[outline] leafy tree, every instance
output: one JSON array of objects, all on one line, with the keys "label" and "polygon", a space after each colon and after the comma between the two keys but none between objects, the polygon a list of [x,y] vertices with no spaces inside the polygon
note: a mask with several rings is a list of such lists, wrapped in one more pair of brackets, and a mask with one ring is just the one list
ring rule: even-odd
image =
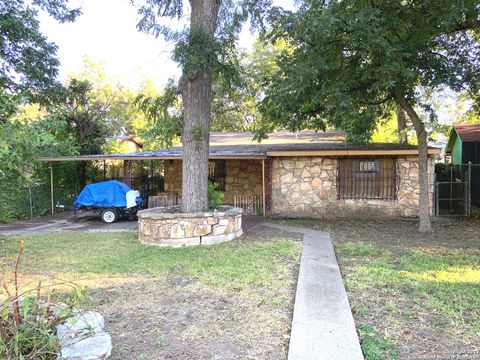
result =
[{"label": "leafy tree", "polygon": [[[111,132],[108,121],[108,114],[111,103],[111,99],[99,99],[94,96],[93,86],[88,80],[83,80],[71,79],[67,86],[62,103],[51,107],[50,109],[51,117],[64,122],[68,133],[72,135],[75,140],[75,144],[80,155],[97,154],[101,152],[102,148]],[[86,183],[86,163],[82,161],[77,163],[77,171],[80,186],[83,187]]]},{"label": "leafy tree", "polygon": [[177,94],[177,86],[170,81],[161,95],[147,95],[143,93],[138,95],[135,100],[136,105],[145,114],[147,121],[146,127],[142,130],[142,137],[146,139],[148,143],[153,144],[153,146],[170,147],[178,142],[181,133],[183,118],[181,107],[181,101]]},{"label": "leafy tree", "polygon": [[46,116],[32,106],[23,105],[21,99],[13,96],[8,96],[10,103],[2,109],[12,108],[7,115],[4,111],[5,117],[0,127],[0,170],[4,173],[13,173],[27,174],[31,173],[35,164],[34,161],[37,157],[64,154],[75,154],[75,148],[72,139],[65,131],[64,123],[55,119]]},{"label": "leafy tree", "polygon": [[[265,89],[262,85],[277,71],[276,58],[286,46],[280,42],[274,46],[259,37],[255,42],[251,52],[238,51],[231,57],[237,57],[234,70],[228,78],[221,76],[213,76],[213,92],[211,130],[216,131],[253,131],[260,116],[257,105]],[[171,81],[160,95],[155,91],[144,89],[135,101],[139,108],[145,113],[147,122],[138,134],[145,139],[150,148],[158,148],[158,146],[171,146],[178,143],[180,138],[183,120],[182,103],[175,83]],[[132,134],[137,130],[133,129],[128,132]]]},{"label": "leafy tree", "polygon": [[[183,164],[182,203],[184,212],[202,211],[208,208],[208,173],[209,135],[211,120],[211,109],[213,97],[212,86],[212,78],[214,74],[228,79],[232,73],[236,59],[232,57],[236,36],[244,22],[249,18],[253,27],[262,28],[265,11],[270,5],[270,0],[191,0],[189,12],[183,7],[187,4],[182,0],[149,0],[139,7],[139,12],[142,17],[138,25],[139,29],[157,36],[164,35],[167,39],[175,41],[174,59],[180,63],[182,70],[182,76],[179,82],[177,91],[181,94],[183,110],[182,137],[183,149]],[[161,23],[161,17],[178,19],[180,31]],[[184,13],[189,15],[187,25],[184,20]]]},{"label": "leafy tree", "polygon": [[17,94],[21,93],[25,95],[34,96],[37,100],[44,99],[58,86],[56,79],[59,62],[56,57],[56,46],[48,40],[40,31],[39,22],[37,18],[37,11],[41,9],[46,11],[59,22],[72,22],[80,13],[79,9],[69,9],[66,0],[35,0],[31,1],[17,0],[9,0],[0,2],[0,89],[9,94]]},{"label": "leafy tree", "polygon": [[73,139],[65,130],[65,124],[61,121],[47,116],[35,106],[23,105],[20,97],[10,96],[10,103],[2,109],[11,108],[0,127],[0,199],[0,222],[10,221],[20,218],[24,218],[30,215],[28,192],[27,188],[33,189],[34,197],[33,208],[33,215],[43,215],[45,210],[49,210],[49,201],[42,201],[43,195],[48,195],[49,183],[48,168],[35,161],[39,156],[75,155],[76,151]]},{"label": "leafy tree", "polygon": [[213,91],[214,89],[214,97],[212,105],[212,129],[216,131],[253,131],[260,120],[261,115],[258,108],[258,104],[262,97],[265,91],[264,85],[278,69],[276,62],[277,57],[287,48],[285,42],[279,41],[275,44],[268,43],[263,37],[258,37],[254,43],[252,51],[248,52],[242,52],[238,54],[238,64],[234,79],[227,82],[223,81],[223,78],[214,78]]},{"label": "leafy tree", "polygon": [[304,0],[300,5],[300,11],[293,13],[286,12],[279,16],[271,38],[285,40],[293,46],[293,52],[284,55],[279,63],[281,69],[275,76],[262,106],[267,119],[261,128],[280,126],[293,130],[309,127],[324,128],[328,123],[343,129],[349,134],[349,141],[367,142],[375,128],[377,120],[383,118],[400,107],[405,111],[415,130],[419,148],[420,220],[419,230],[424,233],[430,231],[427,167],[427,137],[426,124],[434,115],[425,100],[428,93],[448,87],[455,91],[467,90],[478,103],[479,97],[480,48],[478,42],[480,22],[478,1],[455,1],[449,0],[421,1],[322,1]]}]

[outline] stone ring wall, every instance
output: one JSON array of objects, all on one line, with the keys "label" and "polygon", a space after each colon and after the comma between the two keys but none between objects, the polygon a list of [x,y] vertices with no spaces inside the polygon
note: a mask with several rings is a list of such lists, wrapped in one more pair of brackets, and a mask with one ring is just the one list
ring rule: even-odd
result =
[{"label": "stone ring wall", "polygon": [[228,206],[220,206],[218,211],[187,213],[181,213],[181,205],[176,206],[160,207],[142,210],[137,213],[139,226],[139,239],[141,243],[151,245],[177,247],[197,245],[209,245],[232,240],[242,235],[242,209]]}]

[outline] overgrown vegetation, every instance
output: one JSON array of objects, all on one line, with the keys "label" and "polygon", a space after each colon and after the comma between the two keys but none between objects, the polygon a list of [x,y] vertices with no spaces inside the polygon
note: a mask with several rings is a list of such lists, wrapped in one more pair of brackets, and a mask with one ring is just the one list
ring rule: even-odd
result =
[{"label": "overgrown vegetation", "polygon": [[[11,281],[2,280],[2,290],[0,300],[0,357],[7,359],[56,359],[59,346],[59,342],[55,332],[55,327],[61,323],[68,317],[72,315],[74,310],[78,305],[82,297],[82,292],[70,282],[64,281],[54,282],[50,280],[45,282],[39,281],[35,288],[21,286],[20,263],[24,249],[24,243],[20,242],[17,256],[15,262]],[[62,298],[68,303],[58,303],[54,301],[56,288],[68,289],[70,295]]]}]

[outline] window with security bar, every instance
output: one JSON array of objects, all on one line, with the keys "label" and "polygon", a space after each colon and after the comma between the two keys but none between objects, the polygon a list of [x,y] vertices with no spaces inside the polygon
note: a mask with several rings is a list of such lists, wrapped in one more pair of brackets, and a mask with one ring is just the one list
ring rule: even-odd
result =
[{"label": "window with security bar", "polygon": [[225,179],[226,175],[225,168],[225,160],[210,160],[209,163],[209,182],[218,184],[218,186],[217,190],[220,191],[225,191]]},{"label": "window with security bar", "polygon": [[337,187],[339,199],[369,199],[392,200],[396,199],[396,162],[394,158],[367,158],[363,159],[340,159],[339,163]]}]

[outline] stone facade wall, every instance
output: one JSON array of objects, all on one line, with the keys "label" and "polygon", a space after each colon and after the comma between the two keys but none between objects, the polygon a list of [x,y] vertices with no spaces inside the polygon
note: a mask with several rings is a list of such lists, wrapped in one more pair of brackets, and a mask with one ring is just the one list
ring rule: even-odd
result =
[{"label": "stone facade wall", "polygon": [[[225,161],[225,179],[224,204],[234,205],[234,196],[238,195],[249,196],[257,196],[262,197],[263,193],[262,164],[262,160],[245,160],[233,159]],[[182,189],[182,164],[181,160],[165,160],[164,165],[164,187],[166,192],[177,192],[180,200]]]},{"label": "stone facade wall", "polygon": [[219,211],[211,212],[185,213],[180,212],[182,206],[170,206],[138,211],[139,235],[139,240],[143,243],[151,245],[174,247],[197,245],[209,245],[226,241],[232,240],[242,235],[242,209],[225,206],[219,208]]},{"label": "stone facade wall", "polygon": [[164,160],[164,188],[165,192],[176,192],[181,199],[182,187],[182,160]]},{"label": "stone facade wall", "polygon": [[225,166],[226,166],[225,193],[224,204],[234,204],[234,196],[238,195],[247,196],[256,196],[263,197],[262,160],[226,160]]},{"label": "stone facade wall", "polygon": [[[338,158],[308,157],[274,158],[272,165],[272,215],[281,216],[302,216],[311,217],[334,216],[354,216],[358,217],[385,216],[396,216],[409,217],[418,216],[419,185],[418,180],[418,157],[403,157],[396,158],[398,182],[397,187],[397,198],[393,200],[376,200],[338,199],[337,186]],[[433,158],[429,158],[429,179],[432,184],[434,167]],[[430,201],[432,206],[433,184],[430,190]]]}]

